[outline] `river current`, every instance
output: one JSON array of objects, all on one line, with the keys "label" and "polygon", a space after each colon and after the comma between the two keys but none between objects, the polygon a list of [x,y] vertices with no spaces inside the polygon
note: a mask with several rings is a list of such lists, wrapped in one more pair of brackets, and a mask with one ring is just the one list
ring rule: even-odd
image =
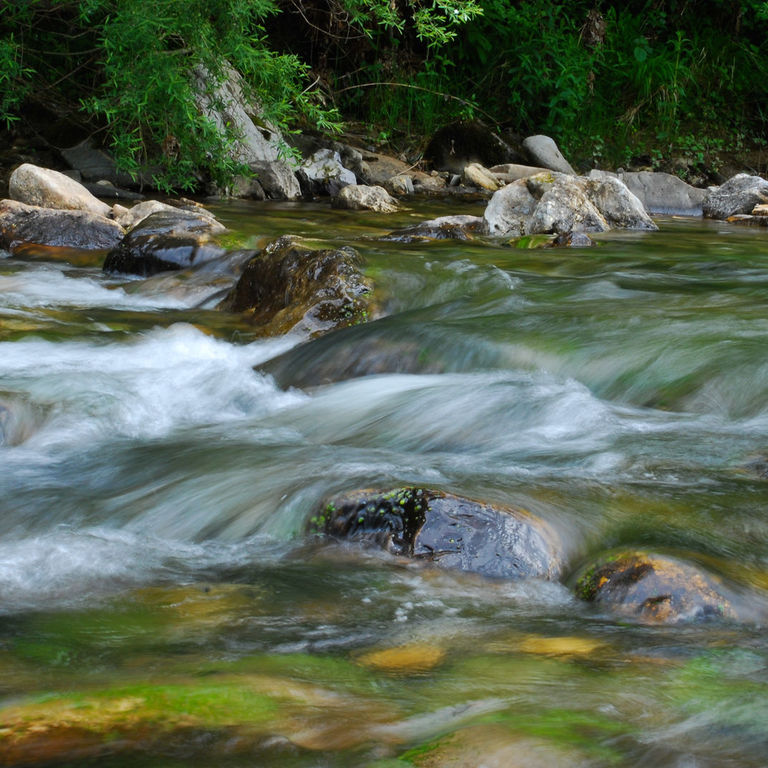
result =
[{"label": "river current", "polygon": [[[392,229],[447,212],[479,212],[424,203],[390,217],[331,210],[323,204],[238,204],[213,207],[238,244],[256,248],[285,233],[300,235],[319,247],[350,244],[360,252],[381,312],[372,321],[310,340],[294,335],[262,339],[244,319],[214,309],[227,283],[219,274],[131,279],[103,275],[100,255],[38,249],[0,260],[0,764],[132,766],[616,766],[764,768],[768,763],[768,242],[767,231],[693,219],[660,218],[658,233],[608,233],[589,249],[526,249],[482,241],[403,244],[379,239]],[[564,543],[567,563],[564,581],[500,581],[409,564],[380,552],[318,541],[306,534],[309,519],[331,494],[359,488],[392,488],[407,485],[435,488],[478,499],[524,507],[554,527]],[[651,625],[581,601],[574,594],[575,577],[596,555],[620,548],[671,554],[722,578],[738,605],[738,619]]]}]

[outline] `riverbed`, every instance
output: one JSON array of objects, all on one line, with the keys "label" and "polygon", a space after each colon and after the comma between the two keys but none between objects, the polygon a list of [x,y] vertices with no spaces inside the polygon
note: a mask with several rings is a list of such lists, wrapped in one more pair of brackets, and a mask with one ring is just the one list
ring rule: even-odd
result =
[{"label": "riverbed", "polygon": [[[211,206],[239,247],[259,247],[287,232],[320,247],[352,245],[375,286],[377,312],[370,321],[309,340],[297,334],[263,339],[244,316],[221,313],[205,281],[125,278],[101,273],[102,254],[32,250],[0,261],[0,765],[196,766],[652,766],[656,768],[764,768],[768,751],[768,316],[768,240],[764,230],[696,219],[658,218],[660,232],[608,232],[591,248],[526,249],[487,240],[402,243],[379,239],[391,230],[443,213],[480,213],[478,206],[421,202],[393,216],[333,210],[326,204],[231,203]],[[562,581],[505,581],[427,567],[374,550],[310,537],[307,523],[330,495],[359,488],[387,489],[407,485],[432,488],[530,511],[559,533],[567,565]],[[574,582],[594,557],[624,548],[670,555],[714,574],[738,602],[737,617],[655,625],[576,598]]]}]

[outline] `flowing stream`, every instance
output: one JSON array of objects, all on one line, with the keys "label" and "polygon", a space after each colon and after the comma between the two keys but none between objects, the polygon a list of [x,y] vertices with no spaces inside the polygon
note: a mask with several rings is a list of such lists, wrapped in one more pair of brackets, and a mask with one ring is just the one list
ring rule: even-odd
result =
[{"label": "flowing stream", "polygon": [[[320,247],[347,244],[359,249],[382,311],[377,319],[309,341],[296,336],[261,339],[244,318],[215,311],[217,275],[128,279],[101,274],[101,256],[38,249],[0,259],[0,765],[197,766],[651,766],[655,768],[766,768],[768,757],[768,243],[765,231],[700,220],[659,219],[660,233],[607,233],[595,248],[528,250],[476,241],[405,244],[377,239],[392,229],[444,213],[445,206],[422,203],[391,217],[330,210],[326,205],[239,203],[213,209],[240,244],[255,248],[284,233],[299,234]],[[358,488],[390,488],[414,484],[527,509],[554,527],[565,544],[567,565],[564,581],[499,581],[407,563],[377,551],[316,540],[306,534],[308,521],[330,494]],[[738,604],[738,619],[649,625],[576,598],[573,587],[579,571],[598,555],[621,548],[671,554],[721,577]]]}]

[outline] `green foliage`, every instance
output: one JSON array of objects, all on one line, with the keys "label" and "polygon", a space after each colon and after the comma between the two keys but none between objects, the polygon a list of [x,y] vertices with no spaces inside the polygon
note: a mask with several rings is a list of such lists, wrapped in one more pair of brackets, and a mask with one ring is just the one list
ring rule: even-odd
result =
[{"label": "green foliage", "polygon": [[120,166],[135,173],[149,169],[166,188],[194,188],[205,177],[223,184],[240,171],[231,148],[237,138],[231,126],[216,126],[196,105],[200,87],[192,73],[206,71],[206,93],[213,102],[231,67],[243,76],[243,87],[260,109],[264,120],[285,129],[309,125],[329,132],[340,126],[337,109],[369,126],[369,140],[385,140],[399,149],[412,148],[441,125],[454,119],[478,116],[516,133],[550,133],[573,158],[589,163],[627,159],[640,147],[644,154],[678,152],[698,163],[706,156],[705,146],[768,138],[768,61],[765,31],[767,0],[630,0],[626,2],[523,0],[247,0],[0,0],[0,123],[10,126],[39,109],[98,135],[114,150]]}]

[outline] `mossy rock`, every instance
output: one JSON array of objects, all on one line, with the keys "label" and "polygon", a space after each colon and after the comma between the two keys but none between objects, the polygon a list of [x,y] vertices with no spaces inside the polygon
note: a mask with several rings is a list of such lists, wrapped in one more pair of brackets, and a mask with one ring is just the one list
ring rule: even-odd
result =
[{"label": "mossy rock", "polygon": [[334,329],[368,321],[371,308],[372,283],[360,272],[360,255],[350,247],[314,250],[300,243],[298,238],[284,235],[253,256],[246,265],[234,289],[220,306],[226,310],[246,313],[251,322],[266,335],[280,335],[295,329],[316,336]]},{"label": "mossy rock", "polygon": [[535,577],[549,579],[557,579],[563,567],[560,542],[556,532],[543,521],[521,508],[496,506],[438,491],[407,487],[387,491],[359,490],[328,500],[310,522],[310,530],[343,540],[350,540],[381,547],[393,554],[431,563],[440,567],[477,573],[487,576],[516,579]]},{"label": "mossy rock", "polygon": [[576,593],[582,599],[608,606],[620,613],[655,623],[674,623],[682,621],[734,617],[734,610],[723,586],[717,578],[696,566],[669,556],[632,551],[609,555],[586,570],[577,582]]}]

